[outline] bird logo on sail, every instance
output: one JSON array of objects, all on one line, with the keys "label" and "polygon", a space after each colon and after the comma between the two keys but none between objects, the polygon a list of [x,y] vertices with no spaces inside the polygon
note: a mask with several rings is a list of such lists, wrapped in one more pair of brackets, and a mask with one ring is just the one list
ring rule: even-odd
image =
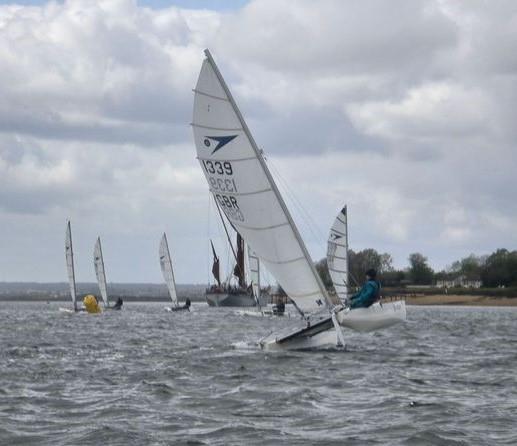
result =
[{"label": "bird logo on sail", "polygon": [[206,147],[210,148],[214,142],[218,144],[216,146],[213,150],[211,154],[213,154],[217,151],[219,150],[238,136],[239,135],[230,135],[228,136],[205,136],[204,143]]},{"label": "bird logo on sail", "polygon": [[333,232],[332,231],[331,236],[332,241],[335,241],[339,239],[340,238],[342,238],[342,235],[337,235],[339,234]]}]

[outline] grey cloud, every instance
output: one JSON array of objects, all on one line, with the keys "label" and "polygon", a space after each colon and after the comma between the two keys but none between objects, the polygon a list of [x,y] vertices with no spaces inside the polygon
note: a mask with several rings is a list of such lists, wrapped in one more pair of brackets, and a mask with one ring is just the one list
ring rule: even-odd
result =
[{"label": "grey cloud", "polygon": [[[64,279],[62,245],[65,217],[72,217],[80,269],[91,275],[91,242],[100,232],[112,253],[113,280],[136,279],[161,281],[155,253],[160,231],[170,230],[169,243],[175,245],[180,281],[205,281],[208,273],[198,266],[207,260],[206,227],[207,188],[196,163],[191,134],[192,92],[201,63],[203,44],[210,47],[258,143],[271,161],[280,162],[281,173],[325,235],[338,209],[347,202],[350,207],[350,237],[352,249],[371,247],[393,253],[397,265],[404,266],[409,252],[422,251],[437,268],[473,251],[480,254],[515,242],[517,209],[513,195],[517,189],[515,144],[516,130],[515,8],[513,2],[484,3],[342,1],[252,2],[241,10],[222,14],[208,11],[193,13],[173,8],[155,11],[139,7],[132,1],[94,3],[78,0],[39,8],[0,7],[0,176],[0,217],[13,235],[0,230],[1,266],[6,275],[30,279],[12,260],[18,255],[12,241],[28,250],[35,236],[42,242],[29,261],[46,264],[38,280]],[[306,228],[301,229],[316,258],[324,255],[325,241],[315,240]]]},{"label": "grey cloud", "polygon": [[[2,9],[4,22],[0,21],[5,31],[0,39],[0,51],[6,55],[0,63],[0,80],[3,84],[2,103],[0,110],[0,131],[32,135],[53,139],[73,139],[149,145],[156,145],[178,140],[178,134],[185,140],[185,134],[177,130],[190,122],[191,90],[194,83],[197,68],[182,47],[189,44],[190,34],[186,19],[178,9],[161,12],[163,24],[155,20],[155,15],[150,11],[137,8],[129,2],[120,5],[129,16],[124,16],[115,8],[106,10],[105,5],[77,1],[43,8],[25,9]],[[171,29],[166,32],[163,23],[171,25]]]},{"label": "grey cloud", "polygon": [[386,152],[386,147],[383,142],[373,137],[366,137],[358,133],[343,113],[339,109],[326,107],[315,109],[302,107],[298,110],[291,110],[288,116],[283,116],[281,120],[273,113],[270,118],[250,122],[259,145],[268,153],[275,154],[288,154],[292,155],[321,153],[327,151],[341,151]]},{"label": "grey cloud", "polygon": [[[37,110],[26,107],[19,109],[10,109],[4,105],[0,107],[0,133],[30,135],[35,137],[53,140],[75,140],[122,144],[133,143],[148,147],[167,144],[186,140],[188,133],[188,119],[183,120],[180,124],[158,122],[138,121],[138,114],[145,114],[145,111],[125,113],[131,115],[131,122],[113,121],[99,119],[91,120],[85,117],[84,122],[67,119],[67,116],[51,110]],[[124,113],[120,110],[118,118],[122,118]]]},{"label": "grey cloud", "polygon": [[[406,2],[360,1],[285,2],[280,4],[271,0],[251,3],[231,19],[227,20],[221,32],[218,45],[228,48],[240,59],[249,60],[273,70],[291,70],[303,75],[320,75],[337,70],[348,74],[356,73],[385,72],[403,77],[414,76],[419,71],[419,77],[429,69],[429,60],[457,44],[457,27],[433,2],[423,1]],[[231,39],[236,35],[252,35],[254,39]],[[283,42],[282,47],[277,46],[277,42]]]}]

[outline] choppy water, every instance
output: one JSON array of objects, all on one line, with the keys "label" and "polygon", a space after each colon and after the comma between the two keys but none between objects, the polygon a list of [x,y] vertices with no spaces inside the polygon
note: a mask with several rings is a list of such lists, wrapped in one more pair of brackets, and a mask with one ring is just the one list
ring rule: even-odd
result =
[{"label": "choppy water", "polygon": [[58,305],[3,303],[0,312],[0,444],[5,445],[206,445],[440,445],[517,445],[517,381],[517,313],[516,309],[408,307],[408,323],[374,335],[347,333],[348,350],[266,353],[246,345],[285,323],[282,319],[271,320],[233,315],[232,309],[217,309],[195,304],[195,313],[165,313],[162,304],[127,304],[123,312],[110,312],[99,316],[58,313]]}]

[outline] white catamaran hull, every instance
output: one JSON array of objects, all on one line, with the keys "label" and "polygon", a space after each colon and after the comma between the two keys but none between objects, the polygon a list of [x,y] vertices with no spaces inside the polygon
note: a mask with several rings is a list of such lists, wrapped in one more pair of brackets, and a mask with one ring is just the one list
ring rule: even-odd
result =
[{"label": "white catamaran hull", "polygon": [[259,341],[259,345],[263,350],[272,351],[307,349],[330,347],[335,347],[337,343],[336,335],[331,318],[327,316],[322,316],[317,320],[313,320],[311,324],[304,322],[281,331],[272,333]]},{"label": "white catamaran hull", "polygon": [[[315,321],[309,326],[293,328],[268,335],[258,343],[263,350],[288,350],[322,348],[334,347],[339,345],[336,332],[333,326],[331,317],[327,316]],[[345,310],[335,313],[340,326],[360,332],[369,332],[384,329],[406,320],[406,307],[404,301],[394,301],[381,304],[377,303],[368,308],[361,308],[347,311]]]},{"label": "white catamaran hull", "polygon": [[341,326],[352,329],[359,332],[368,332],[386,328],[406,320],[406,308],[404,300],[381,303],[376,303],[367,308],[358,308],[347,312],[343,311],[336,313],[337,319]]}]

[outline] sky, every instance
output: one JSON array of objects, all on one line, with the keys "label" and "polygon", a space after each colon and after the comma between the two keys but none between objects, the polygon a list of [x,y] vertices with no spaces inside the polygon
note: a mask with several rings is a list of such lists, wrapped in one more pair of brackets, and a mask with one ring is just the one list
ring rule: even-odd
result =
[{"label": "sky", "polygon": [[[422,252],[437,271],[470,254],[489,254],[498,248],[517,249],[517,149],[517,3],[513,1],[353,1],[188,1],[78,0],[46,2],[30,1],[0,3],[0,281],[66,281],[64,241],[66,220],[71,218],[77,281],[94,281],[93,246],[98,235],[102,239],[106,273],[110,282],[162,282],[157,250],[162,232],[167,232],[177,283],[206,283],[209,277],[209,237],[223,251],[223,233],[209,200],[208,187],[197,162],[191,129],[193,93],[205,49],[209,47],[276,179],[314,260],[325,256],[327,233],[341,206],[348,205],[350,249],[372,248],[392,255],[395,267],[407,267],[409,253]],[[222,264],[229,271],[229,259]]]}]

